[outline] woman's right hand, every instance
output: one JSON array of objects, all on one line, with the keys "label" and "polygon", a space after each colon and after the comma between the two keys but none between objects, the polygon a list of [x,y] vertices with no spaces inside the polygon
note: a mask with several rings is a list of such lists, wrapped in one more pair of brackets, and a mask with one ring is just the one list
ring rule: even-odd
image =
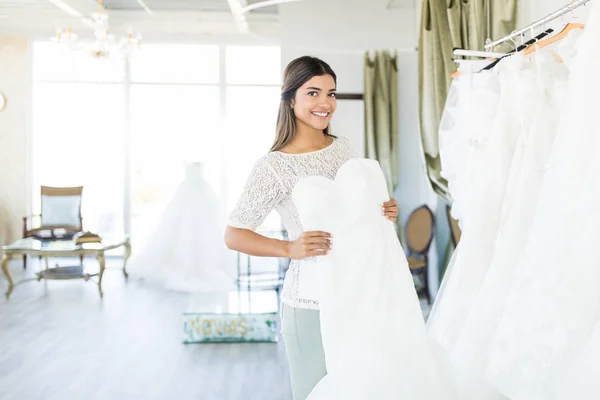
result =
[{"label": "woman's right hand", "polygon": [[332,235],[326,232],[318,231],[308,231],[310,232],[305,232],[297,239],[288,243],[288,258],[295,259],[304,259],[309,257],[326,255],[332,249]]}]

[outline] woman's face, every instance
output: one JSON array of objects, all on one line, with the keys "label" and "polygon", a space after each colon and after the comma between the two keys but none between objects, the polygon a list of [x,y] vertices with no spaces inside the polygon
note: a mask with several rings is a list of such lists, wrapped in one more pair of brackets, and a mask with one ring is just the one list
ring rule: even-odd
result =
[{"label": "woman's face", "polygon": [[336,109],[336,86],[333,77],[330,75],[314,76],[297,90],[292,105],[297,122],[307,125],[317,130],[324,130],[328,126],[333,115]]}]

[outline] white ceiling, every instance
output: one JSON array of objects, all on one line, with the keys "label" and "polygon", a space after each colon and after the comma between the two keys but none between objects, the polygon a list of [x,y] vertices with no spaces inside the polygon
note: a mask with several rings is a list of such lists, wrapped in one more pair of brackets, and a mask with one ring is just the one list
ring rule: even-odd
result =
[{"label": "white ceiling", "polygon": [[[404,9],[413,9],[420,0],[299,0],[288,5],[283,4],[261,8],[242,14],[236,12],[239,8],[264,1],[265,0],[103,0],[103,10],[109,17],[110,30],[120,36],[130,29],[142,34],[145,41],[164,41],[257,42],[277,42],[281,37],[279,22],[281,10],[295,10],[299,7],[308,12],[309,17],[323,8],[314,6],[321,3],[334,11],[332,15],[333,20],[344,15],[337,15],[342,7],[346,7],[346,13],[354,10],[361,15],[367,10],[395,12]],[[21,34],[33,37],[47,38],[53,36],[56,28],[71,29],[82,38],[94,36],[91,28],[82,21],[82,17],[88,18],[99,9],[97,0],[0,0],[0,34]],[[305,25],[310,24],[309,19],[301,22]],[[73,16],[74,12],[80,16]]]},{"label": "white ceiling", "polygon": [[[230,10],[227,0],[144,0],[143,2],[147,7],[156,12],[165,11],[201,11],[224,12],[229,12]],[[104,0],[103,3],[107,10],[117,10],[140,11],[144,9],[138,0]],[[255,13],[267,13],[276,14],[278,9],[276,5],[252,11]],[[251,0],[246,4],[254,4],[261,0]]]},{"label": "white ceiling", "polygon": [[[240,17],[235,18],[230,5],[231,2],[240,2],[241,6],[250,5],[261,0],[103,0],[103,10],[109,17],[110,30],[125,32],[129,27],[141,32],[145,38],[167,38],[171,36],[186,36],[191,39],[197,36],[216,35],[240,35]],[[91,29],[77,17],[72,15],[74,10],[84,17],[88,17],[99,8],[96,0],[0,0],[0,33],[9,34],[22,34],[45,37],[53,35],[56,28],[70,28],[81,36],[91,36]],[[251,32],[268,35],[274,33],[278,26],[278,6],[270,6],[250,11],[242,17]],[[66,5],[71,12],[66,11],[57,5]],[[142,5],[146,5],[152,12],[148,13]]]}]

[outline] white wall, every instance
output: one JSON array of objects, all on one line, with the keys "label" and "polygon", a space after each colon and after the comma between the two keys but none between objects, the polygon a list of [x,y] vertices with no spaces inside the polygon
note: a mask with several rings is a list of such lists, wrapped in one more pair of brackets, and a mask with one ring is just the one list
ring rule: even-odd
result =
[{"label": "white wall", "polygon": [[[521,0],[520,5],[519,26],[524,26],[545,16],[553,12],[570,3],[570,0]],[[591,6],[591,2],[584,6],[579,8],[572,14],[583,21],[587,19]],[[548,28],[560,29],[561,25],[569,21],[570,19],[570,14],[556,20],[548,25]]]},{"label": "white wall", "polygon": [[[399,186],[394,196],[400,202],[401,220],[405,223],[411,211],[425,203],[435,210],[437,199],[430,186],[424,168],[418,124],[418,57],[416,49],[418,42],[418,15],[413,2],[405,2],[406,6],[401,8],[387,9],[388,0],[373,0],[368,2],[357,0],[304,0],[297,3],[291,3],[281,7],[282,62],[284,67],[290,60],[303,55],[311,55],[321,58],[329,63],[338,76],[338,91],[346,93],[364,93],[364,55],[366,50],[379,50],[398,49],[399,89],[399,120],[400,124],[399,155]],[[363,150],[364,124],[362,102],[350,101],[338,101],[338,111],[332,123],[335,134],[349,137],[359,149]],[[437,268],[430,268],[430,282],[437,282]],[[430,257],[433,266],[437,265],[434,243]]]},{"label": "white wall", "polygon": [[0,36],[0,91],[7,97],[7,105],[4,111],[0,113],[0,243],[4,244],[12,241],[20,236],[22,228],[22,218],[28,211],[30,184],[30,179],[28,165],[29,147],[30,73],[30,44],[27,38],[20,36]]}]

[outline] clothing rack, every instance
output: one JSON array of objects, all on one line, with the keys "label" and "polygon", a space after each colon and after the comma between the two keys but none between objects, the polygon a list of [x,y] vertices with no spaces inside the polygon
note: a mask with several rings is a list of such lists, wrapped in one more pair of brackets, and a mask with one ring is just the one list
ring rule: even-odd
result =
[{"label": "clothing rack", "polygon": [[478,57],[489,58],[500,58],[506,55],[506,53],[500,53],[488,51],[476,51],[459,49],[455,49],[453,53],[456,56]]},{"label": "clothing rack", "polygon": [[491,43],[485,45],[485,49],[488,50],[493,48],[496,46],[514,38],[522,35],[527,32],[532,30],[537,27],[542,26],[556,19],[561,17],[579,7],[584,5],[591,0],[578,0],[570,3],[541,19],[527,26],[504,37]]}]

